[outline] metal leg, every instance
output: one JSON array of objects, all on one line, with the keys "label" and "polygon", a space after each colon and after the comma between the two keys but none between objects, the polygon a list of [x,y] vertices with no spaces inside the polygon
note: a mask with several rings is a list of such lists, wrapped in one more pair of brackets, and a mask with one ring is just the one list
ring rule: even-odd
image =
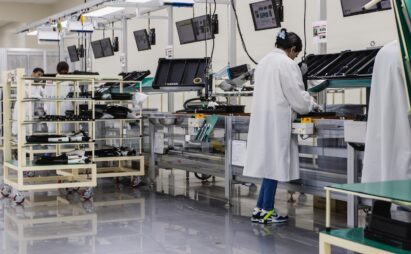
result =
[{"label": "metal leg", "polygon": [[232,176],[233,178],[232,171],[231,161],[232,157],[232,116],[227,116],[225,119],[226,131],[226,135],[225,140],[226,144],[225,155],[225,179],[224,177],[225,185],[225,197],[227,201],[227,205],[231,207],[232,189]]},{"label": "metal leg", "polygon": [[331,254],[331,245],[329,243],[325,242],[325,241],[321,234],[320,233],[319,249],[319,253],[322,254]]},{"label": "metal leg", "polygon": [[[347,148],[347,183],[351,184],[352,183],[356,183],[358,178],[358,170],[356,162],[357,162],[357,158],[355,149],[350,145],[348,145]],[[357,227],[358,225],[358,199],[352,195],[348,195],[347,198],[347,223],[348,227]]]},{"label": "metal leg", "polygon": [[156,175],[155,158],[154,145],[155,147],[154,140],[155,131],[155,127],[153,124],[149,123],[149,134],[150,150],[149,169],[149,181],[148,181],[151,186],[153,186],[155,182]]},{"label": "metal leg", "polygon": [[329,231],[331,230],[331,201],[331,197],[330,190],[326,190],[326,230]]}]

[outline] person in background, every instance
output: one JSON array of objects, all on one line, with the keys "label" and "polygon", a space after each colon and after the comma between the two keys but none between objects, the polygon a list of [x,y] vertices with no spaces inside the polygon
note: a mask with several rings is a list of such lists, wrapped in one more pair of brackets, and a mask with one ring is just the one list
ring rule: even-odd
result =
[{"label": "person in background", "polygon": [[411,129],[409,119],[409,104],[407,96],[407,92],[401,60],[400,46],[398,42],[394,41],[383,47],[378,53],[375,61],[372,79],[368,117],[366,138],[362,176],[362,182],[376,182],[383,181],[411,179]]},{"label": "person in background", "polygon": [[[30,115],[35,116],[45,115],[45,108],[43,103],[37,102],[32,104],[33,108],[32,112],[29,112],[30,107],[28,103],[25,103],[25,113],[26,111],[25,119],[27,120]],[[25,98],[35,98],[39,99],[45,97],[45,90],[44,86],[31,86],[31,90],[25,89]],[[37,67],[33,69],[31,76],[35,78],[41,78],[44,74],[44,69]],[[33,132],[39,132],[46,131],[43,125],[40,124],[33,126]],[[17,123],[13,121],[12,126],[12,134],[17,136]],[[13,120],[17,120],[18,110],[15,108],[12,116]],[[28,85],[28,82],[25,84]]]},{"label": "person in background", "polygon": [[305,91],[301,71],[298,64],[294,61],[302,50],[302,41],[298,35],[285,29],[281,29],[276,38],[276,48],[261,60],[255,70],[255,84],[247,146],[246,163],[243,175],[263,179],[256,207],[252,213],[251,221],[260,224],[281,223],[287,221],[288,217],[280,216],[274,208],[275,198],[278,181],[284,182],[299,179],[299,165],[298,142],[297,136],[291,135],[292,123],[297,118],[297,113],[304,114],[319,108],[313,98]]},{"label": "person in background", "polygon": [[[62,98],[66,98],[68,94],[71,90],[70,83],[65,81],[63,82],[59,82],[60,88],[59,95],[56,89],[57,83],[53,86],[47,89],[47,95],[50,97],[55,97],[57,96]],[[67,75],[69,72],[69,67],[68,62],[62,61],[57,64],[56,69],[58,75]],[[72,102],[60,102],[60,110],[59,115],[65,115],[66,111],[75,109]],[[50,102],[47,106],[50,115],[57,115],[56,106],[56,102]],[[62,134],[66,134],[71,132],[74,127],[70,124],[62,124],[61,130]],[[55,124],[49,124],[49,133],[56,133]]]}]

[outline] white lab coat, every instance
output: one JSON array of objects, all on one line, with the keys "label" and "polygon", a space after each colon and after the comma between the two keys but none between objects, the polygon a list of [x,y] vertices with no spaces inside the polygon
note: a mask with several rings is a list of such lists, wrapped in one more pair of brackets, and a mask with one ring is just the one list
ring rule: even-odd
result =
[{"label": "white lab coat", "polygon": [[362,182],[371,182],[391,180],[411,179],[411,130],[408,118],[408,107],[405,84],[403,78],[403,72],[401,63],[399,42],[395,41],[388,44],[380,50],[376,58],[372,79],[365,148],[365,152],[363,165]]},{"label": "white lab coat", "polygon": [[[25,87],[25,93],[24,98],[35,98],[39,99],[45,97],[45,90],[43,87],[39,86],[32,86],[30,91],[29,93],[28,86],[26,86]],[[25,120],[28,120],[30,115],[34,116],[34,112],[36,111],[36,107],[42,107],[45,112],[46,110],[43,103],[34,102],[36,103],[34,103],[30,102],[32,106],[32,110],[30,113],[29,108],[30,110],[29,102],[25,102],[24,104],[25,110]],[[20,112],[17,108],[17,104],[16,104],[12,114],[12,119],[17,121],[17,117]],[[12,126],[12,133],[13,135],[17,135],[18,130],[17,126],[17,122],[13,121]],[[36,125],[38,126],[33,126],[33,132],[42,131],[42,126],[40,125]],[[28,132],[28,127],[27,130]],[[28,85],[28,81],[27,84]]]},{"label": "white lab coat", "polygon": [[[67,97],[68,93],[72,91],[71,87],[69,86],[70,82],[61,82],[60,85],[60,92],[61,93],[57,94],[56,84],[53,84],[53,86],[47,86],[46,89],[46,96],[49,97],[57,97],[55,96],[63,97]],[[59,114],[56,110],[56,103],[54,102],[47,102],[46,105],[46,109],[48,114],[53,115],[65,115],[66,110],[72,110],[74,109],[73,104],[72,102],[61,102],[60,105],[60,112]],[[72,132],[74,129],[73,124],[61,124],[61,133],[64,133],[63,134]],[[48,124],[48,129],[49,133],[55,133],[56,131],[56,124]]]},{"label": "white lab coat", "polygon": [[292,121],[296,119],[296,113],[305,114],[311,111],[316,104],[313,99],[304,89],[301,71],[296,62],[289,58],[283,50],[276,49],[260,61],[255,72],[255,86],[248,138],[246,161],[244,172],[245,176],[261,178],[266,178],[286,182],[299,178],[299,165],[298,142],[297,136],[291,136]]}]

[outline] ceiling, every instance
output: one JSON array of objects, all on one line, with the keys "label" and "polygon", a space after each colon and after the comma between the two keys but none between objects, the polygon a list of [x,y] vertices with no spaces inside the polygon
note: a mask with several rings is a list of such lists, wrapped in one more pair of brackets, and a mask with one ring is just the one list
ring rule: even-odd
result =
[{"label": "ceiling", "polygon": [[0,0],[0,3],[22,3],[39,4],[51,4],[56,3],[60,1],[65,1],[63,0]]}]

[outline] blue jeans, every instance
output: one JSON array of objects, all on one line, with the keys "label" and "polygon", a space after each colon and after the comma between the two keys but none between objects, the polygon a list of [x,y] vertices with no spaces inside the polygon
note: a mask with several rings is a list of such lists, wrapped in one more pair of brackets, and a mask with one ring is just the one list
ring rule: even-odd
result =
[{"label": "blue jeans", "polygon": [[260,190],[259,197],[257,203],[257,208],[263,209],[267,211],[270,211],[274,209],[274,205],[276,192],[278,181],[270,179],[265,179],[265,177],[262,181],[262,185]]}]

